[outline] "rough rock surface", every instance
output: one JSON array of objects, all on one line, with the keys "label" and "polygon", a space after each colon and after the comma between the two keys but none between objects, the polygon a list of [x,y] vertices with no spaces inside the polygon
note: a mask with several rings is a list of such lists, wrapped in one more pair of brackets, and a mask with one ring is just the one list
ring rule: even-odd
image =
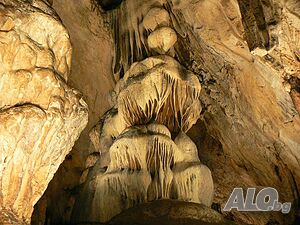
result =
[{"label": "rough rock surface", "polygon": [[208,225],[212,224],[217,225],[234,225],[235,223],[225,220],[222,215],[215,211],[205,206],[198,204],[178,201],[166,200],[160,200],[149,203],[143,204],[137,207],[132,208],[122,213],[111,220],[112,221],[107,224],[112,225],[158,225],[156,224],[165,225]]},{"label": "rough rock surface", "polygon": [[[76,224],[86,222],[107,222],[113,217],[125,210],[139,204],[160,199],[174,199],[202,204],[210,206],[212,202],[213,192],[213,183],[210,171],[207,167],[201,164],[197,152],[197,147],[185,133],[194,125],[199,118],[201,109],[200,102],[201,85],[197,77],[192,73],[184,68],[174,59],[165,55],[150,57],[142,61],[134,63],[125,74],[123,78],[119,80],[114,91],[113,108],[109,114],[105,115],[101,122],[100,132],[94,136],[95,146],[100,145],[99,151],[102,155],[93,168],[87,168],[82,177],[83,187],[73,209],[71,223]],[[177,137],[173,140],[171,133]]]},{"label": "rough rock surface", "polygon": [[128,128],[121,134],[118,137],[111,146],[108,153],[110,159],[106,163],[101,160],[99,160],[91,171],[87,179],[79,198],[77,199],[73,210],[72,223],[76,224],[84,222],[106,222],[116,215],[127,209],[139,204],[159,199],[177,199],[183,201],[200,203],[209,207],[212,203],[213,191],[213,183],[209,169],[200,163],[197,152],[197,148],[187,135],[182,132],[177,136],[173,143],[170,132],[165,126],[157,124],[151,124],[146,126],[136,126]]},{"label": "rough rock surface", "polygon": [[66,0],[54,0],[52,6],[63,22],[69,33],[73,51],[72,57],[71,70],[68,80],[68,84],[77,89],[82,93],[84,99],[88,105],[89,111],[88,124],[75,144],[73,150],[70,152],[50,183],[47,190],[37,205],[33,218],[34,221],[42,224],[45,216],[45,211],[47,208],[47,220],[54,224],[63,223],[69,221],[74,201],[74,196],[77,192],[77,187],[80,183],[80,179],[81,175],[84,171],[86,158],[91,153],[90,158],[96,158],[100,155],[95,151],[93,145],[90,146],[89,133],[91,129],[99,120],[102,115],[111,107],[109,99],[110,91],[114,89],[115,83],[111,70],[113,59],[113,41],[108,30],[106,22],[102,17],[101,12],[95,9],[95,5],[89,0],[78,0],[74,1]]},{"label": "rough rock surface", "polygon": [[0,211],[0,218],[1,224],[29,224],[35,203],[42,195],[57,169],[71,149],[87,123],[87,107],[79,92],[69,87],[66,83],[70,70],[71,55],[72,51],[68,33],[53,10],[44,1],[22,1],[16,0],[12,1],[0,0],[0,7],[0,98]]},{"label": "rough rock surface", "polygon": [[174,59],[165,55],[161,55],[154,57],[150,57],[140,62],[136,62],[125,74],[124,78],[118,82],[115,92],[117,96],[117,103],[118,109],[127,127],[138,124],[146,124],[152,121],[166,125],[171,132],[175,132],[179,130],[186,131],[190,129],[197,121],[200,115],[201,107],[199,99],[201,88],[198,78],[192,73],[184,68]]},{"label": "rough rock surface", "polygon": [[[291,48],[283,47],[288,45],[295,46],[299,49],[299,42],[296,38],[299,34],[299,16],[287,8],[288,3],[293,1],[274,1],[271,5],[279,11],[279,18],[281,22],[276,25],[276,29],[282,29],[293,30],[293,36],[286,32],[278,32],[279,44],[269,50],[265,47],[261,47],[266,53],[262,56],[251,54],[243,36],[248,31],[243,29],[242,22],[246,22],[239,15],[245,13],[237,1],[231,0],[221,3],[217,1],[204,1],[175,4],[171,7],[179,24],[177,32],[184,31],[175,50],[180,58],[180,62],[193,70],[202,80],[203,91],[201,97],[204,109],[203,120],[208,131],[215,141],[222,146],[216,154],[211,153],[207,158],[216,186],[215,203],[219,204],[222,209],[234,187],[255,187],[268,186],[275,187],[280,194],[281,201],[292,202],[293,209],[287,216],[277,212],[261,213],[243,213],[235,211],[226,214],[237,221],[252,224],[266,224],[273,221],[282,224],[288,224],[293,222],[299,212],[299,194],[300,176],[299,172],[300,140],[299,132],[300,126],[299,114],[290,95],[289,77],[298,77],[299,61],[295,54],[291,53]],[[193,140],[197,139],[197,133],[190,134]],[[272,54],[278,54],[279,60],[273,59]],[[210,11],[209,15],[200,13],[204,10]],[[290,63],[281,60],[290,59]],[[293,38],[287,41],[288,36]],[[229,172],[229,176],[223,177]]]},{"label": "rough rock surface", "polygon": [[[201,83],[202,121],[197,123],[188,133],[197,146],[200,160],[212,171],[215,189],[213,208],[222,213],[225,217],[238,223],[255,224],[286,224],[299,223],[300,207],[299,201],[300,169],[299,158],[300,154],[299,87],[299,0],[268,0],[264,1],[230,0],[218,0],[204,1],[184,0],[162,1],[166,10],[170,14],[171,23],[167,22],[167,16],[159,22],[176,30],[177,42],[167,54],[175,57],[183,65],[197,75]],[[141,32],[140,27],[144,26],[143,19],[150,10],[158,6],[151,1],[133,1],[127,0],[116,8],[120,1],[107,13],[111,20],[108,21],[113,29],[115,45],[114,69],[115,79],[119,80],[135,61],[141,61],[153,53],[146,46],[149,33],[159,27],[154,19],[148,27],[150,32]],[[275,187],[278,191],[282,202],[292,202],[292,210],[287,216],[279,212],[246,213],[237,211],[223,212],[222,209],[234,187],[264,187],[266,186]],[[97,125],[91,136],[97,146],[88,158],[85,168],[76,169],[83,172],[81,182],[84,183],[88,178],[88,171],[100,164],[106,166],[109,162],[109,154],[105,154],[114,140],[124,128],[117,125],[120,118],[115,117],[116,111],[105,114],[113,122],[108,126]],[[70,221],[70,210],[61,211],[59,215],[46,215],[49,221],[62,221],[63,225]],[[62,201],[58,208],[69,209],[74,205],[75,195],[71,195],[68,204]],[[46,209],[51,212],[57,210],[56,203]],[[74,18],[73,13],[66,12],[68,18]],[[69,161],[68,168],[77,167]],[[82,15],[91,15],[90,11],[86,10]],[[71,191],[76,193],[78,189],[73,187]],[[100,163],[95,163],[95,158],[99,158]],[[105,48],[114,51],[110,45]],[[45,210],[41,204],[40,211]],[[105,132],[100,131],[102,126]],[[104,1],[109,5],[109,1]]]}]

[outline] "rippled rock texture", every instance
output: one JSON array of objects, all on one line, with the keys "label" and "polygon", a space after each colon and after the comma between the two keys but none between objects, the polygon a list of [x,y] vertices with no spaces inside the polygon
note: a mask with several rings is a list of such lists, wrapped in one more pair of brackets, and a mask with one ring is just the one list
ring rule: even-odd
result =
[{"label": "rippled rock texture", "polygon": [[57,169],[69,152],[87,123],[87,106],[83,100],[81,94],[67,85],[67,79],[70,72],[70,67],[72,50],[68,33],[54,11],[43,1],[0,0],[0,7],[0,111],[0,220],[2,224],[29,224],[34,205],[42,195]]},{"label": "rippled rock texture", "polygon": [[114,93],[116,99],[112,99],[113,107],[104,117],[100,126],[100,131],[95,130],[94,146],[99,145],[100,159],[84,173],[82,178],[83,188],[76,201],[73,210],[71,223],[76,224],[98,222],[108,222],[115,216],[127,209],[143,203],[161,199],[174,199],[211,206],[214,191],[212,177],[209,169],[199,161],[197,146],[185,133],[196,123],[200,116],[200,96],[201,86],[197,77],[191,72],[182,67],[174,58],[164,55],[150,57],[140,62],[134,63],[117,84]]},{"label": "rippled rock texture", "polygon": [[[197,147],[197,158],[210,170],[214,183],[213,207],[225,217],[239,224],[298,224],[300,212],[299,196],[300,174],[300,121],[299,54],[300,8],[298,0],[152,0],[143,1],[125,0],[80,0],[76,1],[60,0],[49,0],[68,28],[74,45],[73,72],[69,77],[70,82],[84,93],[90,109],[89,124],[85,134],[62,165],[49,186],[44,196],[36,206],[32,224],[68,224],[88,218],[87,225],[99,221],[99,208],[103,207],[101,190],[107,190],[107,180],[114,180],[116,176],[123,183],[117,185],[118,194],[127,194],[129,187],[125,186],[129,179],[139,180],[130,178],[130,168],[138,169],[145,168],[148,175],[139,182],[144,189],[159,190],[152,187],[151,167],[138,163],[136,159],[147,161],[147,150],[141,147],[143,155],[136,155],[137,151],[132,150],[129,158],[126,154],[126,141],[133,139],[143,145],[150,142],[152,137],[166,135],[169,145],[184,153],[182,145],[174,142],[182,129]],[[280,212],[226,212],[222,210],[234,187],[241,187],[245,190],[249,187],[261,188],[268,186],[278,189],[280,201],[292,203],[291,213],[285,215]],[[120,208],[114,207],[115,212],[125,211],[111,221],[117,224],[135,221],[131,210],[125,210],[138,202],[124,201]],[[148,218],[162,215],[150,209],[137,218],[139,223],[147,223]],[[201,93],[194,80],[182,75],[187,71],[195,76],[201,85]],[[7,31],[13,26],[10,19],[0,24]],[[91,146],[86,133],[96,124],[90,135],[93,144]],[[116,145],[125,149],[115,157]],[[187,87],[187,99],[182,98],[183,87]],[[198,205],[197,215],[207,211]],[[153,128],[157,120],[164,129]],[[24,95],[24,99],[37,99],[32,95]],[[173,180],[177,180],[173,165],[172,170]],[[15,103],[14,97],[4,101]],[[119,198],[116,194],[116,205],[120,206]],[[149,101],[142,101],[147,92]],[[137,212],[143,211],[143,206],[141,210],[137,207],[132,209]],[[177,225],[179,218],[169,222]],[[165,109],[161,115],[158,105]],[[155,192],[149,191],[150,198]],[[162,84],[170,87],[162,89]],[[44,97],[42,104],[48,103]],[[174,211],[181,209],[179,204]],[[162,101],[164,96],[169,101]],[[154,208],[162,209],[157,204]],[[199,116],[200,120],[193,126]],[[101,122],[96,121],[102,116]]]},{"label": "rippled rock texture", "polygon": [[[141,62],[150,56],[164,53],[171,57],[175,57],[180,64],[197,75],[202,87],[200,96],[202,108],[201,119],[188,133],[197,146],[200,159],[211,169],[215,187],[214,204],[225,216],[239,223],[258,224],[277,223],[282,224],[294,222],[299,212],[299,194],[300,176],[299,171],[300,141],[299,132],[300,128],[299,109],[299,59],[298,55],[299,43],[299,3],[295,1],[250,1],[227,0],[223,1],[165,1],[125,1],[116,9],[109,11],[116,48],[114,70],[116,80],[122,78],[126,80],[126,73],[136,61]],[[275,187],[280,194],[280,200],[292,202],[292,211],[287,215],[276,212],[261,213],[223,212],[221,211],[234,187],[260,187],[263,186]],[[101,134],[92,133],[92,138],[106,136],[105,141],[99,141],[99,152],[103,147],[111,145],[119,133],[108,136]],[[161,32],[163,27],[169,27],[176,32],[176,40],[171,33]],[[131,104],[135,108],[147,108],[136,101],[137,105]],[[100,160],[109,161],[109,157],[99,156]],[[156,69],[148,71],[145,66],[143,74],[148,74]],[[131,118],[139,118],[141,113],[137,113]],[[169,15],[162,9],[158,10],[162,4]],[[142,83],[145,79],[139,79],[136,83]],[[160,19],[156,19],[156,15],[160,15]],[[136,100],[141,97],[137,93]],[[152,16],[148,17],[148,11]],[[130,84],[126,86],[130,90]]]}]

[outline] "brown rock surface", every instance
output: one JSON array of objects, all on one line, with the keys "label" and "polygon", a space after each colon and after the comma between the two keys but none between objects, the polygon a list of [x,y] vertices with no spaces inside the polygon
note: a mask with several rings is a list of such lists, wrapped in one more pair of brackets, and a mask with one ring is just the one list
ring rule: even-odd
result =
[{"label": "brown rock surface", "polygon": [[[57,12],[69,33],[73,51],[72,57],[71,72],[68,79],[68,84],[81,91],[89,109],[89,115],[88,124],[73,148],[55,175],[43,197],[38,203],[36,208],[40,207],[47,208],[48,221],[55,224],[62,223],[69,220],[72,211],[74,195],[77,191],[81,176],[85,169],[85,161],[89,154],[91,154],[98,159],[99,155],[97,151],[94,155],[94,148],[89,139],[88,135],[92,127],[98,122],[100,117],[110,108],[109,96],[115,85],[114,77],[111,70],[113,58],[113,41],[106,21],[101,12],[96,9],[94,4],[89,0],[78,0],[74,1],[66,0],[53,0],[52,5],[53,9]],[[33,216],[34,221],[39,220],[40,217]]]},{"label": "brown rock surface", "polygon": [[31,215],[35,204],[42,195],[57,169],[73,146],[80,133],[87,124],[87,107],[79,92],[69,87],[66,83],[70,70],[71,54],[71,46],[68,33],[52,9],[42,1],[12,1],[0,0],[0,65],[0,157],[0,224],[30,224]]},{"label": "brown rock surface", "polygon": [[200,163],[195,145],[187,135],[181,132],[173,143],[171,138],[171,134],[165,126],[157,124],[152,124],[145,126],[134,126],[127,129],[120,135],[119,135],[110,148],[108,153],[110,159],[106,164],[102,164],[102,160],[99,160],[91,170],[80,194],[76,201],[73,211],[71,223],[75,224],[87,222],[106,222],[116,215],[127,209],[143,203],[159,199],[177,199],[183,201],[200,203],[208,207],[211,205],[213,194],[213,183],[210,171],[207,167]]},{"label": "brown rock surface", "polygon": [[[227,0],[195,1],[191,0],[161,1],[165,6],[171,17],[170,26],[176,31],[177,40],[172,53],[180,63],[197,75],[201,83],[202,121],[197,123],[188,133],[197,146],[200,160],[211,169],[215,187],[214,206],[226,217],[239,223],[256,224],[292,224],[299,217],[300,151],[299,86],[299,4],[297,0],[250,1],[244,0]],[[144,17],[151,7],[158,7],[151,0],[138,4],[134,1],[126,0],[124,4],[109,12],[112,20],[106,20],[113,27],[115,43],[115,66],[116,80],[123,76],[133,62],[142,60],[152,54],[145,45],[148,35],[139,30]],[[83,164],[84,158],[73,159],[66,161],[53,185],[57,188],[49,189],[48,200],[53,202],[48,208],[47,220],[55,223],[61,220],[63,225],[68,223],[78,188],[74,184],[79,182],[80,174],[84,171],[82,182],[87,179],[87,171]],[[275,187],[278,191],[282,202],[292,202],[292,210],[287,216],[279,212],[269,212],[249,213],[233,211],[229,212],[221,212],[234,187],[264,187],[266,186]],[[98,164],[105,165],[110,161],[107,152],[119,132],[117,120],[113,114],[105,114],[111,117],[111,125],[102,127],[98,125],[91,136],[96,144],[91,156],[101,160],[93,167],[86,163],[90,169],[95,168]],[[89,10],[81,11],[79,5],[70,4],[78,10],[69,12],[66,4],[57,0],[57,4],[62,10],[67,22],[71,18],[75,20],[71,25],[79,24],[77,15],[95,15]],[[77,180],[63,188],[59,185],[60,177]],[[57,197],[56,190],[60,190],[60,196],[69,196],[56,205],[61,198]],[[79,175],[68,177],[69,170],[76,170]],[[82,49],[82,54],[87,55],[95,51]],[[110,45],[104,45],[105,51],[113,51]],[[11,24],[9,20],[3,27],[10,30]],[[107,18],[105,14],[99,14],[100,19]],[[81,35],[76,33],[78,29],[73,29],[74,35]],[[105,141],[98,140],[104,136]],[[37,208],[43,210],[43,205]]]},{"label": "brown rock surface", "polygon": [[193,203],[189,203],[185,202],[168,200],[161,200],[148,203],[144,204],[137,207],[132,208],[124,212],[112,219],[112,221],[107,224],[114,225],[157,225],[155,224],[165,225],[216,225],[220,224],[225,225],[232,225],[236,224],[225,220],[222,215],[211,209],[205,206]]},{"label": "brown rock surface", "polygon": [[[299,69],[299,61],[294,57],[290,59],[291,65],[285,62],[269,63],[266,56],[252,56],[243,38],[244,31],[241,25],[242,21],[237,1],[224,1],[222,5],[217,1],[203,1],[195,2],[189,1],[188,5],[178,5],[172,9],[179,21],[180,31],[184,30],[187,37],[180,40],[176,50],[180,57],[180,62],[191,68],[202,79],[202,103],[204,107],[203,118],[208,133],[219,146],[219,152],[214,153],[207,150],[207,162],[212,171],[213,177],[216,184],[216,192],[214,201],[220,205],[222,209],[234,187],[253,187],[268,186],[275,187],[278,191],[282,202],[288,201],[292,202],[293,210],[288,216],[276,212],[262,213],[244,213],[233,211],[227,215],[236,220],[251,224],[265,224],[271,221],[276,221],[280,224],[288,224],[293,222],[299,208],[299,194],[300,176],[299,172],[300,140],[299,132],[300,126],[299,116],[285,83],[285,79],[292,75],[286,71],[293,68]],[[289,48],[279,51],[283,45],[294,44],[299,47],[299,41],[285,41],[284,37],[290,37],[279,31],[279,44],[271,51],[264,49],[269,54],[279,54],[281,60],[291,53]],[[290,15],[288,11],[283,10],[278,18],[283,21],[277,26],[278,30],[285,26],[284,20]],[[294,24],[294,35],[299,34],[299,17],[294,17],[287,23]],[[199,127],[197,132],[190,134],[193,140],[198,139]],[[199,142],[197,146],[201,155],[201,146],[206,145]],[[204,10],[209,11],[211,16],[200,13]],[[230,175],[224,177],[224,173]]]}]

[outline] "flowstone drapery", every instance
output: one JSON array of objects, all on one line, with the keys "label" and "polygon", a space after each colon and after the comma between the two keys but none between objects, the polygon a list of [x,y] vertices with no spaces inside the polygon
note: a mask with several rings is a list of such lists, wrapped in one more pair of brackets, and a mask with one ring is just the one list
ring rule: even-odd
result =
[{"label": "flowstone drapery", "polygon": [[88,122],[88,110],[80,92],[68,86],[67,81],[70,71],[72,50],[69,36],[67,31],[54,11],[43,1],[37,0],[33,1],[19,0],[0,0],[0,130],[0,224],[29,224],[33,210],[35,204],[45,191],[50,181]]},{"label": "flowstone drapery", "polygon": [[212,203],[213,191],[213,183],[210,170],[200,162],[196,146],[190,138],[185,134],[199,118],[201,109],[200,98],[201,85],[197,77],[178,63],[175,59],[168,55],[177,39],[176,33],[169,25],[170,16],[165,9],[155,8],[146,15],[143,22],[144,28],[150,32],[148,36],[148,47],[161,55],[149,57],[139,62],[134,62],[121,80],[117,83],[112,101],[114,105],[113,109],[104,116],[99,139],[94,140],[100,145],[101,156],[99,160],[90,172],[80,197],[78,198],[73,211],[73,223],[90,222],[106,222],[126,209],[147,202],[160,199],[173,199],[204,204],[209,207]]},{"label": "flowstone drapery", "polygon": [[[239,224],[297,224],[299,218],[300,156],[300,107],[299,70],[300,4],[299,0],[228,0],[224,1],[166,0],[79,0],[75,1],[63,0],[51,0],[53,7],[58,13],[70,33],[72,40],[74,52],[71,75],[68,80],[83,92],[90,109],[88,130],[95,125],[99,116],[109,109],[107,95],[135,62],[141,62],[149,57],[158,57],[157,51],[166,50],[162,54],[173,58],[196,75],[201,83],[201,119],[187,133],[198,149],[201,161],[210,168],[214,179],[213,211],[217,210],[226,218]],[[90,204],[95,204],[99,212],[100,197],[94,200],[93,195],[81,195],[82,201],[78,199],[78,190],[85,186],[84,193],[90,187],[93,194],[96,189],[91,180],[105,172],[110,163],[110,147],[124,130],[130,127],[131,121],[125,122],[117,104],[118,88],[113,96],[114,100],[114,108],[107,113],[91,134],[96,147],[90,144],[87,136],[83,135],[48,187],[45,194],[35,207],[34,224],[70,224],[71,217],[78,217],[75,212],[71,215],[76,201],[76,211],[86,215],[92,213]],[[181,224],[182,213],[178,204],[182,206],[186,214],[183,220],[205,214],[205,219],[207,214],[202,205],[174,200],[159,200],[138,205],[123,212],[111,220],[108,224]],[[222,211],[234,187],[243,187],[245,192],[249,187],[273,187],[278,190],[280,202],[292,202],[292,208],[289,214],[278,212],[241,212],[234,210],[228,212]],[[173,35],[176,30],[177,41],[172,48],[157,48],[149,36],[155,31],[164,30]],[[174,141],[179,129],[175,132],[166,124]],[[144,117],[139,112],[133,121],[143,121]],[[86,224],[94,224],[89,216],[85,216]],[[195,205],[200,208],[191,214],[189,209]],[[166,202],[173,207],[168,211],[162,202]],[[105,12],[96,3],[103,2]],[[8,20],[5,30],[11,25]],[[111,62],[115,63],[111,71]],[[148,125],[155,120],[150,119]],[[189,220],[186,224],[194,223]],[[94,165],[99,157],[100,161]],[[164,4],[163,8],[158,5]]]}]

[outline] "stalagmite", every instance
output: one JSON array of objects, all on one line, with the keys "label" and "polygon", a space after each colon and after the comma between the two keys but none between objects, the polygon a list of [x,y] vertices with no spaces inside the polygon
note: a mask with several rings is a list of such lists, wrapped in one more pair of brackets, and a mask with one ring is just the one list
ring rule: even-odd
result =
[{"label": "stalagmite", "polygon": [[[142,203],[159,199],[175,199],[203,204],[210,206],[212,202],[213,188],[213,184],[210,172],[208,168],[200,163],[195,145],[182,131],[174,141],[171,138],[171,134],[165,126],[158,124],[150,124],[148,125],[132,126],[120,134],[109,149],[110,161],[104,171],[98,169],[101,167],[99,162],[92,172],[79,202],[74,209],[74,222],[82,222],[86,220],[92,221],[107,222],[114,216],[126,209]],[[82,203],[87,207],[88,214],[82,212]],[[92,195],[92,199],[84,197]]]},{"label": "stalagmite", "polygon": [[[35,207],[35,213],[32,218],[33,224],[97,224],[104,220],[111,224],[205,224],[209,223],[226,224],[220,217],[224,217],[238,223],[262,225],[271,224],[297,224],[300,213],[299,203],[300,177],[300,87],[300,40],[300,0],[294,0],[201,0],[42,0],[51,3],[70,32],[74,53],[70,82],[83,91],[91,112],[88,127],[51,182],[42,198]],[[246,194],[247,188],[254,187],[258,190],[264,187],[273,187],[278,191],[280,203],[291,203],[291,210],[287,215],[280,212],[246,212],[232,209],[229,213],[223,210],[234,187],[242,187]],[[51,101],[48,97],[59,92],[60,88],[53,89],[42,86],[39,97],[26,91],[32,87],[39,89],[36,84],[19,86],[22,101],[32,101],[44,107]],[[43,53],[46,57],[38,63],[50,71],[42,69],[47,84],[63,84],[66,77],[62,69],[53,75],[48,64],[54,57]],[[16,65],[24,64],[26,71],[34,64],[29,50],[21,46],[20,56],[16,57]],[[8,33],[20,24],[10,17],[4,16],[0,20],[0,29]],[[4,105],[18,103],[18,98],[12,97],[3,101]],[[36,5],[37,0],[22,0]],[[32,44],[31,49],[37,52],[41,51]],[[19,78],[28,76],[21,71]],[[5,86],[18,80],[6,81]],[[89,141],[87,134],[92,129]],[[169,39],[168,32],[174,37]]]},{"label": "stalagmite", "polygon": [[[197,147],[185,133],[196,123],[200,116],[201,109],[200,98],[201,86],[199,80],[193,73],[186,69],[173,58],[165,54],[173,47],[177,40],[177,35],[175,31],[170,25],[170,14],[161,7],[155,7],[145,12],[138,13],[145,16],[140,24],[135,24],[137,18],[131,18],[126,14],[116,16],[125,17],[129,28],[142,25],[148,33],[148,49],[161,55],[147,57],[140,61],[133,62],[116,85],[111,100],[113,108],[103,116],[102,120],[91,133],[92,140],[95,148],[101,154],[99,159],[94,166],[89,169],[89,174],[85,171],[83,175],[85,182],[82,190],[73,208],[72,223],[77,224],[89,222],[99,222],[104,223],[125,210],[140,204],[161,199],[172,199],[203,204],[210,207],[214,190],[212,177],[209,169],[200,163]],[[127,1],[119,7],[130,6],[138,6],[132,1]],[[140,45],[131,50],[132,56],[135,51],[140,52]],[[129,42],[124,44],[132,47],[135,43]],[[141,40],[143,35],[139,33]],[[115,24],[116,28],[121,25]]]},{"label": "stalagmite", "polygon": [[[175,199],[204,204],[208,206],[212,203],[213,187],[212,178],[209,169],[200,163],[196,146],[185,134],[198,119],[200,115],[201,108],[199,99],[201,88],[199,81],[195,75],[183,67],[174,59],[165,55],[151,57],[133,64],[118,83],[115,89],[115,99],[113,99],[114,108],[103,117],[101,124],[94,129],[91,136],[95,147],[102,155],[86,178],[86,171],[83,178],[86,182],[81,196],[75,205],[72,218],[74,223],[89,221],[107,222],[114,216],[135,205],[159,199]],[[171,133],[179,133],[174,142],[171,137]],[[86,209],[82,211],[81,204],[85,205]]]}]

